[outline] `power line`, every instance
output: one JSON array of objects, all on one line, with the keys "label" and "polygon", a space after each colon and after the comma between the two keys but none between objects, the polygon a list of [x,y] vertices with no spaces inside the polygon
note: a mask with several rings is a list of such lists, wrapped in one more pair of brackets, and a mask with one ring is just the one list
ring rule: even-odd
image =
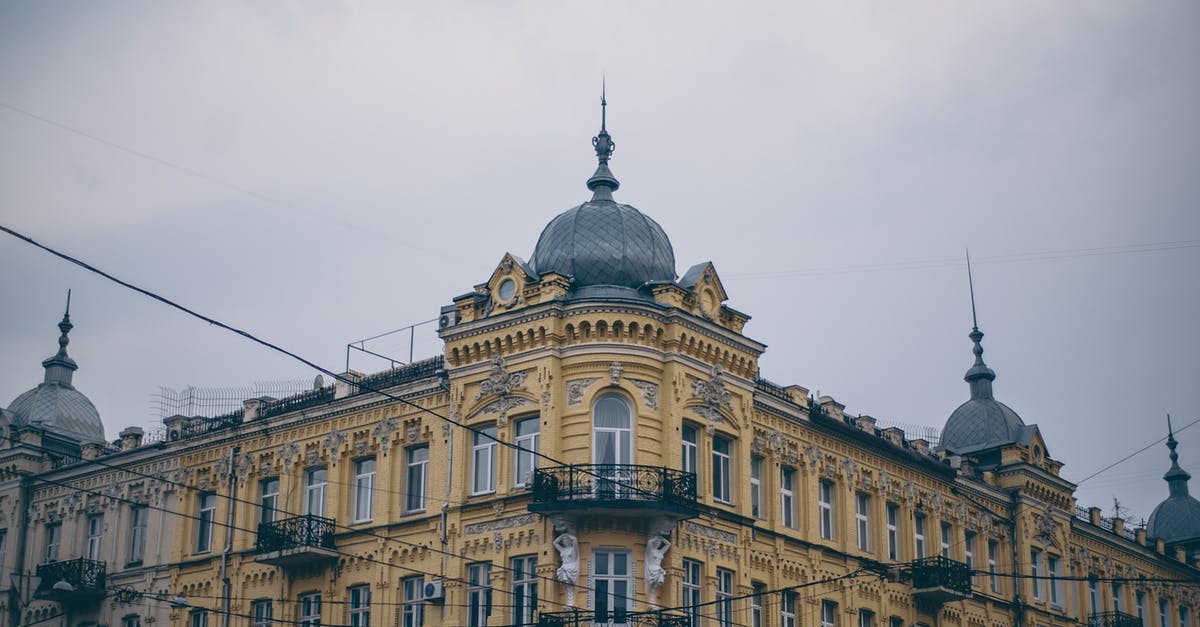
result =
[{"label": "power line", "polygon": [[[1075,483],[1077,486],[1132,458],[1145,451],[1166,440],[1166,435],[1136,451],[1106,466]],[[1200,418],[1198,418],[1176,431],[1181,432],[1194,425],[1200,422]]]}]

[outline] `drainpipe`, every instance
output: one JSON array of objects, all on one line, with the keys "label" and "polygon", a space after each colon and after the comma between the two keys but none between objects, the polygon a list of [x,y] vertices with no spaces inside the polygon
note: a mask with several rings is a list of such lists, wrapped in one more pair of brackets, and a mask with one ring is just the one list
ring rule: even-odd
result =
[{"label": "drainpipe", "polygon": [[[1017,575],[1018,561],[1019,557],[1017,544],[1018,534],[1018,508],[1019,500],[1018,491],[1014,490],[1010,494],[1012,505],[1012,519],[1011,523],[1012,537],[1011,547],[1013,575]],[[1021,627],[1024,623],[1024,605],[1021,599],[1020,586],[1022,577],[1012,577],[1013,587],[1014,627]]]},{"label": "drainpipe", "polygon": [[[443,549],[442,570],[441,574],[445,578],[448,571],[448,564],[449,552],[446,548],[448,544],[447,516],[450,503],[450,497],[452,488],[453,462],[453,430],[448,430],[447,435],[447,472],[444,502],[441,507],[440,519],[440,539]],[[438,383],[447,392],[449,401],[449,415],[453,420],[454,414],[453,394],[450,387],[448,371],[442,369],[438,374],[443,380]]]},{"label": "drainpipe", "polygon": [[[20,625],[21,612],[20,601],[24,596],[21,589],[27,587],[25,571],[25,555],[27,547],[28,520],[19,526],[18,539],[17,563],[12,574],[16,576],[18,584],[14,586],[11,575],[9,582],[10,586],[9,591],[8,607],[10,615],[9,620],[9,625]],[[19,505],[21,514],[28,511],[31,504],[31,484],[28,475],[22,474],[20,480],[20,487],[21,501]]]},{"label": "drainpipe", "polygon": [[231,610],[231,581],[228,576],[227,570],[229,557],[232,551],[234,512],[236,504],[236,473],[234,469],[234,456],[240,451],[240,447],[235,446],[230,449],[228,458],[229,486],[229,504],[227,518],[225,547],[222,552],[221,559],[220,574],[223,585],[223,611],[221,623],[223,627],[229,627],[229,621]]}]

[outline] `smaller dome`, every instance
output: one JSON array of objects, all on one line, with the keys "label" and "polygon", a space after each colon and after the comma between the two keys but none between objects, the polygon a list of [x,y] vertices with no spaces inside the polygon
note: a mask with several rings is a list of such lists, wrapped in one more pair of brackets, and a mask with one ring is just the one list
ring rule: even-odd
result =
[{"label": "smaller dome", "polygon": [[1169,496],[1154,509],[1147,523],[1147,533],[1149,537],[1160,538],[1169,544],[1189,544],[1200,541],[1200,501],[1189,495],[1188,482],[1192,476],[1178,465],[1177,443],[1174,437],[1168,416],[1169,433],[1167,443],[1170,453],[1171,466],[1163,478],[1168,483]]},{"label": "smaller dome", "polygon": [[593,199],[561,214],[552,220],[541,233],[532,257],[533,267],[537,273],[555,272],[571,276],[573,289],[591,286],[617,286],[637,289],[648,282],[659,281],[669,282],[675,280],[675,263],[672,245],[660,225],[633,207],[605,199]]},{"label": "smaller dome", "polygon": [[978,452],[1022,441],[1025,424],[1017,413],[1007,406],[994,399],[992,385],[996,375],[983,361],[983,350],[981,342],[984,335],[976,326],[969,335],[974,344],[973,350],[975,361],[964,377],[970,388],[970,399],[958,407],[949,417],[941,434],[938,448],[960,455]]}]

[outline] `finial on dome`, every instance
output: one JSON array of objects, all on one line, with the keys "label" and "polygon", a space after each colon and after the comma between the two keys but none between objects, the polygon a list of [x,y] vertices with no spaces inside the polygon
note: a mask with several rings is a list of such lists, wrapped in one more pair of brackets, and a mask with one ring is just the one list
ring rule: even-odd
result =
[{"label": "finial on dome", "polygon": [[1174,437],[1169,414],[1167,415],[1168,424],[1168,436],[1166,444],[1170,451],[1171,467],[1163,477],[1168,483],[1171,496],[1188,495],[1187,481],[1191,478],[1190,474],[1179,466],[1178,461],[1178,454],[1176,450],[1178,443]]},{"label": "finial on dome", "polygon": [[966,254],[972,313],[972,330],[969,335],[974,345],[972,350],[975,357],[973,365],[963,378],[970,384],[971,398],[993,398],[991,383],[995,378],[995,372],[986,365],[982,357],[984,351],[981,342],[985,334],[978,327],[976,306],[973,285],[973,276],[970,263],[969,250]]},{"label": "finial on dome", "polygon": [[599,162],[597,170],[587,182],[587,187],[594,192],[593,200],[612,200],[611,192],[619,188],[619,182],[608,168],[608,163],[615,149],[615,145],[606,129],[606,79],[602,76],[602,96],[601,100],[602,116],[600,133],[591,140]]},{"label": "finial on dome", "polygon": [[58,325],[61,333],[60,337],[58,341],[60,347],[58,352],[58,356],[66,356],[66,347],[69,343],[68,334],[73,328],[69,315],[71,291],[69,288],[67,296],[66,307],[63,318]]},{"label": "finial on dome", "polygon": [[60,336],[58,340],[59,348],[56,354],[44,360],[42,364],[45,369],[45,383],[71,384],[73,371],[77,369],[77,363],[67,355],[67,347],[69,340],[69,333],[73,328],[70,318],[69,310],[70,306],[70,289],[68,292],[66,309],[62,319],[57,326],[60,330]]}]

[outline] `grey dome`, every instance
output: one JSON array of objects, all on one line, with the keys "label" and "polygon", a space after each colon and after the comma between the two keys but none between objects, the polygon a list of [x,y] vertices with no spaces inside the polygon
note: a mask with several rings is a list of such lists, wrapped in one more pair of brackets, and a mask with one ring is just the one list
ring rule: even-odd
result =
[{"label": "grey dome", "polygon": [[949,417],[941,434],[939,445],[941,449],[957,454],[968,454],[1026,440],[1026,427],[1019,415],[1009,407],[993,398],[992,385],[996,375],[983,361],[981,341],[984,335],[976,326],[969,335],[974,343],[975,362],[963,377],[970,387],[970,399],[958,407]]},{"label": "grey dome", "polygon": [[1169,429],[1167,445],[1170,450],[1171,467],[1163,477],[1169,487],[1169,496],[1155,508],[1147,523],[1147,533],[1149,537],[1163,539],[1167,544],[1186,543],[1200,540],[1200,501],[1189,495],[1188,484],[1191,475],[1178,465],[1177,442],[1173,435],[1173,430]]},{"label": "grey dome", "polygon": [[540,236],[532,257],[533,268],[539,273],[555,272],[573,277],[572,289],[590,286],[617,286],[637,289],[648,282],[659,281],[672,282],[675,278],[675,260],[671,243],[660,225],[631,206],[617,203],[610,199],[595,198],[557,216],[545,228]]}]

